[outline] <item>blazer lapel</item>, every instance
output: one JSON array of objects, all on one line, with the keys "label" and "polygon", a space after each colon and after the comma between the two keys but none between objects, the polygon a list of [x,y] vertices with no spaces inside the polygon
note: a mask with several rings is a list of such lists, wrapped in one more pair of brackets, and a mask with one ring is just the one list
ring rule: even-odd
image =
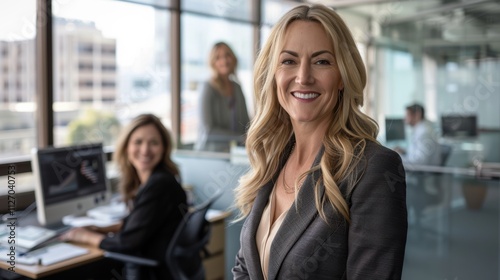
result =
[{"label": "blazer lapel", "polygon": [[288,154],[291,150],[295,139],[293,137],[286,147],[284,155],[280,158],[280,168],[273,177],[273,179],[262,187],[259,191],[254,202],[252,209],[249,215],[246,219],[246,235],[244,235],[241,244],[245,252],[249,252],[245,256],[246,265],[251,280],[263,280],[262,269],[255,238],[261,219],[263,212],[269,201],[269,197],[279,175],[279,171],[283,166],[288,156]]},{"label": "blazer lapel", "polygon": [[[321,173],[320,169],[307,176],[298,194],[297,199],[288,211],[276,236],[271,246],[269,267],[268,274],[268,279],[276,279],[280,267],[286,255],[306,229],[312,219],[314,219],[317,214],[315,203],[314,184]],[[321,148],[314,161],[313,166],[318,165],[323,154],[324,148]]]},{"label": "blazer lapel", "polygon": [[262,187],[257,196],[254,202],[253,208],[250,214],[247,218],[247,234],[242,241],[242,246],[245,246],[243,250],[249,253],[245,254],[245,258],[247,269],[250,275],[250,279],[254,279],[259,280],[264,279],[262,273],[262,269],[259,255],[255,239],[257,230],[258,229],[263,211],[267,204],[269,199],[270,194],[274,185],[273,180]]}]

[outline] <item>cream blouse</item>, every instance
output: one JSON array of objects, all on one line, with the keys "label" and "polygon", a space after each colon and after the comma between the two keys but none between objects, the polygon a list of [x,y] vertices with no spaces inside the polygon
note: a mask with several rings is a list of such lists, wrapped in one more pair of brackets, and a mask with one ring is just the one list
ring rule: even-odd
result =
[{"label": "cream blouse", "polygon": [[271,246],[276,234],[280,227],[288,211],[289,210],[284,211],[276,220],[271,226],[272,215],[274,215],[275,207],[275,191],[276,187],[274,187],[270,195],[269,202],[265,208],[263,213],[261,219],[256,235],[256,243],[260,258],[261,266],[263,275],[265,280],[268,280],[268,275],[269,257]]}]

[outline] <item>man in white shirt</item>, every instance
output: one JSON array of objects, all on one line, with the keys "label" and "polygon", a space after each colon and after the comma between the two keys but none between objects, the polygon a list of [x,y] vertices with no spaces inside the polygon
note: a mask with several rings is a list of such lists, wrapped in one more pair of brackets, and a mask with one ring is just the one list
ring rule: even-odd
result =
[{"label": "man in white shirt", "polygon": [[425,119],[425,110],[423,106],[419,104],[413,104],[406,107],[406,111],[405,122],[412,127],[412,132],[407,150],[400,148],[394,148],[401,156],[405,166],[409,164],[422,165],[440,165],[440,146],[437,140],[437,135],[431,122]]}]

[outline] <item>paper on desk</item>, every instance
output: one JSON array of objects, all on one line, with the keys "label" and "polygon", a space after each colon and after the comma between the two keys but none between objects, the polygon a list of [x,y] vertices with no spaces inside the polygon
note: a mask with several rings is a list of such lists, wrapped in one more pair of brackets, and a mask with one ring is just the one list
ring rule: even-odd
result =
[{"label": "paper on desk", "polygon": [[58,243],[60,244],[52,245],[38,250],[45,250],[38,256],[41,265],[49,265],[66,260],[79,256],[86,254],[90,251],[89,250],[78,246],[66,243]]}]

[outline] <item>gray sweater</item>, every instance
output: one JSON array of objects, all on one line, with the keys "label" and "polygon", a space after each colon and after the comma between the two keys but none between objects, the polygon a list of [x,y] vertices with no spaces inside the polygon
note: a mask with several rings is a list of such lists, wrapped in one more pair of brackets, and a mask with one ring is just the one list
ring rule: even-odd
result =
[{"label": "gray sweater", "polygon": [[200,106],[199,134],[195,148],[196,150],[217,151],[228,152],[230,141],[234,140],[240,142],[244,141],[244,137],[249,120],[245,99],[241,88],[239,84],[233,81],[233,97],[222,96],[209,82],[205,82],[201,93]]}]

